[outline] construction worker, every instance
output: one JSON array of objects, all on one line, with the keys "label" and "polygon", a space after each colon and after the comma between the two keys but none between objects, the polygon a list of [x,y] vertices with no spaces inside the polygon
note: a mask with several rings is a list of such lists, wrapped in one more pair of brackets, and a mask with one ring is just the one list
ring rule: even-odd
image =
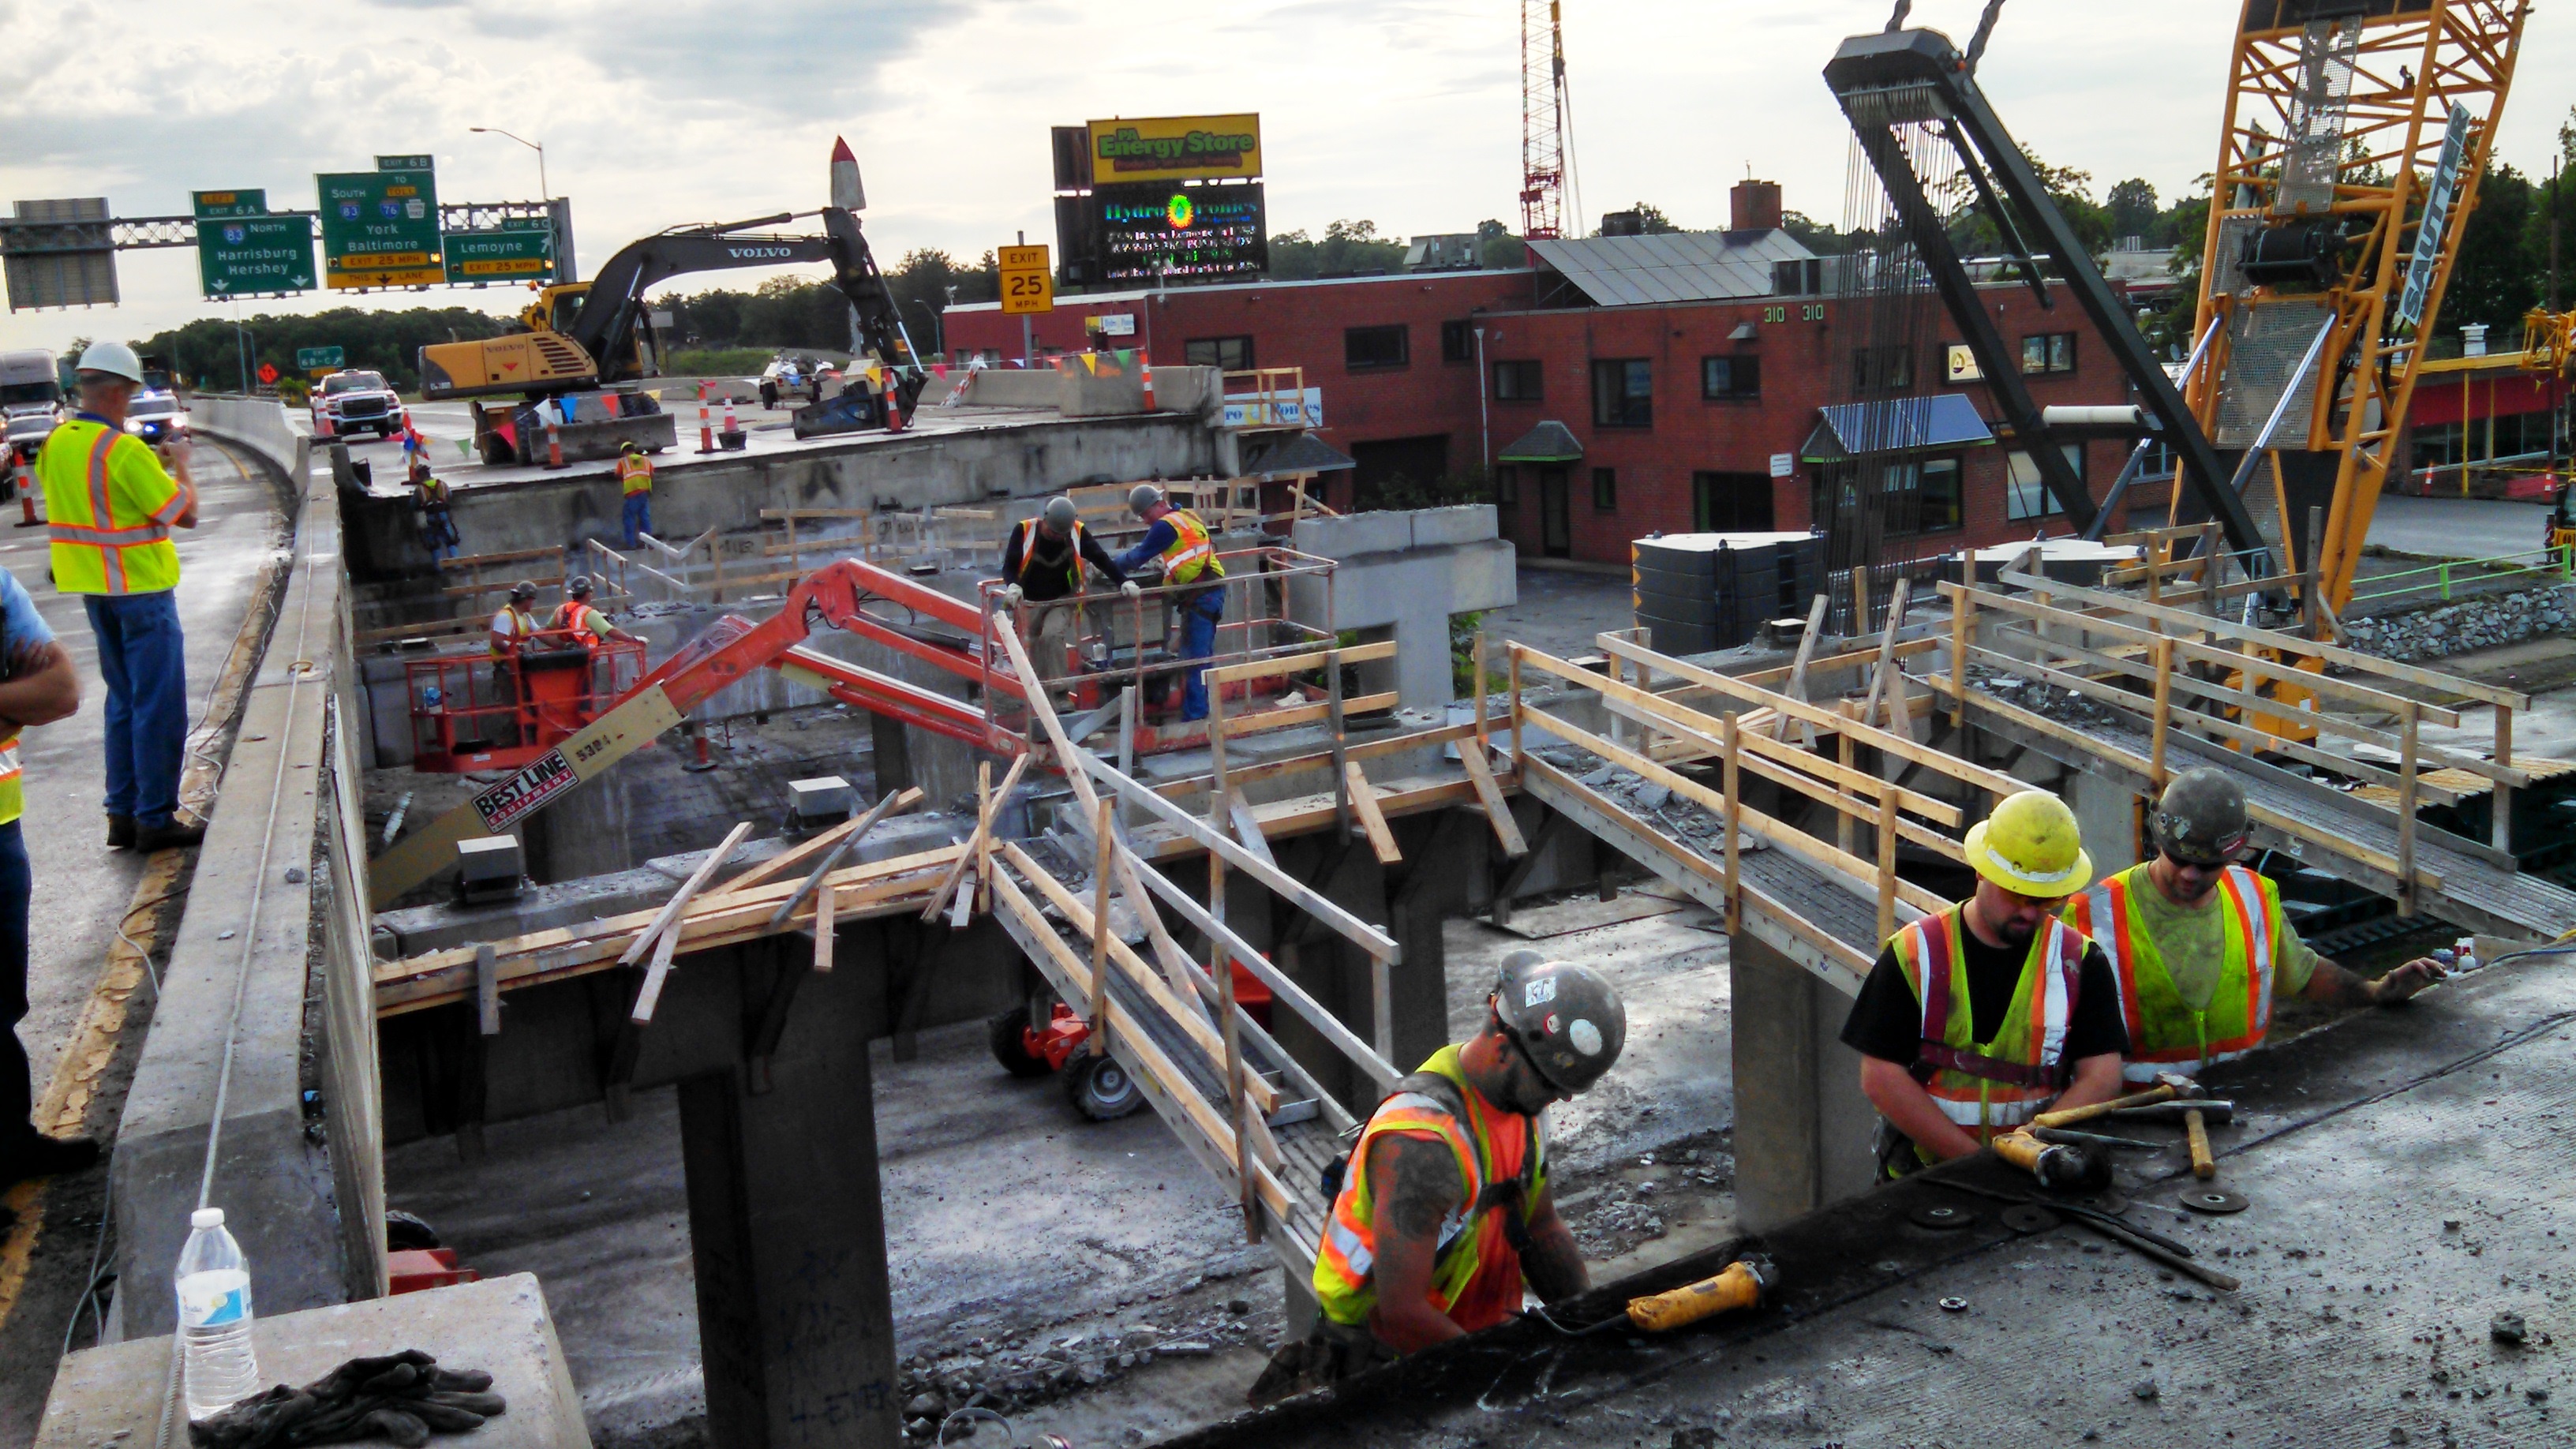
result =
[{"label": "construction worker", "polygon": [[415,503],[421,514],[424,543],[435,563],[459,556],[461,540],[452,517],[450,491],[445,481],[436,477],[424,453],[415,453],[410,463],[409,480],[415,491]]},{"label": "construction worker", "polygon": [[1588,1289],[1589,1273],[1556,1208],[1547,1170],[1543,1110],[1591,1088],[1620,1056],[1625,1036],[1625,1007],[1607,979],[1594,969],[1519,949],[1504,959],[1481,1032],[1465,1043],[1443,1047],[1388,1095],[1366,1123],[1337,1191],[1312,1281],[1320,1311],[1305,1339],[1281,1347],[1250,1392],[1255,1405],[1331,1383],[1438,1343],[1504,1322],[1521,1311],[1525,1281],[1546,1303],[1559,1303]]},{"label": "construction worker", "polygon": [[498,699],[508,701],[511,711],[509,744],[523,743],[526,737],[528,696],[517,658],[542,628],[533,608],[539,592],[535,582],[523,579],[513,584],[504,605],[491,620],[487,634],[489,651],[493,658],[492,681]]},{"label": "construction worker", "polygon": [[2096,942],[2109,959],[2128,1041],[2125,1075],[2133,1083],[2151,1084],[2160,1071],[2189,1075],[2251,1051],[2263,1041],[2274,1000],[2285,993],[2339,1006],[2395,1005],[2447,974],[2434,960],[2418,958],[2368,981],[2310,950],[2285,918],[2275,883],[2238,862],[2247,845],[2251,821],[2242,788],[2232,774],[2205,766],[2183,771],[2169,781],[2149,819],[2156,857],[2105,879],[2071,900],[2064,918]]},{"label": "construction worker", "polygon": [[54,582],[59,592],[82,595],[108,693],[105,714],[105,767],[109,846],[150,851],[200,843],[205,825],[178,818],[178,786],[188,727],[183,630],[174,598],[181,567],[169,530],[197,525],[197,495],[187,450],[171,443],[158,450],[125,433],[126,410],[143,383],[143,367],[133,350],[120,342],[92,343],[76,364],[81,411],[52,431],[37,459],[37,473],[45,495]]},{"label": "construction worker", "polygon": [[79,707],[81,691],[75,665],[14,576],[0,569],[0,1189],[24,1179],[85,1169],[98,1159],[99,1145],[85,1137],[57,1138],[42,1134],[30,1121],[33,1098],[30,1064],[14,1028],[28,1012],[29,924],[32,901],[31,867],[21,824],[23,801],[18,746],[21,729],[67,717]]},{"label": "construction worker", "polygon": [[2091,864],[2071,810],[2053,794],[2031,789],[2008,797],[1966,835],[1965,852],[1979,879],[1971,900],[1897,930],[1873,967],[1840,1036],[1863,1056],[1860,1086],[1882,1117],[1876,1145],[1883,1176],[1894,1179],[1934,1163],[1974,1153],[1995,1135],[2024,1123],[2050,1103],[2068,1108],[2111,1099],[2120,1091],[2123,1035],[2116,992],[2103,951],[2056,917],[2067,898],[2091,882]]},{"label": "construction worker", "polygon": [[623,499],[623,546],[630,550],[640,547],[641,536],[652,531],[649,505],[653,482],[653,466],[641,443],[631,439],[622,445],[617,471]]},{"label": "construction worker", "polygon": [[1083,592],[1083,565],[1087,562],[1134,599],[1140,592],[1094,535],[1080,525],[1076,506],[1068,496],[1050,498],[1039,516],[1023,521],[1006,542],[1001,565],[1005,604],[1015,609],[1024,602],[1040,605],[1025,623],[1037,673],[1042,681],[1054,681],[1064,675],[1068,638],[1078,619],[1076,602]]},{"label": "construction worker", "polygon": [[586,649],[596,650],[599,645],[612,640],[641,644],[640,638],[614,625],[603,612],[589,603],[594,591],[594,581],[587,575],[573,575],[565,584],[566,597],[557,607],[545,625],[546,631],[566,633]]},{"label": "construction worker", "polygon": [[[1173,596],[1182,623],[1176,658],[1199,661],[1213,655],[1217,625],[1224,609],[1224,570],[1207,527],[1192,513],[1174,507],[1155,484],[1137,484],[1130,492],[1130,510],[1150,525],[1142,543],[1118,556],[1114,563],[1122,575],[1135,573],[1151,561],[1160,560],[1164,587],[1184,588],[1205,578],[1208,585]],[[1204,720],[1209,712],[1203,666],[1185,671],[1183,722]]]}]

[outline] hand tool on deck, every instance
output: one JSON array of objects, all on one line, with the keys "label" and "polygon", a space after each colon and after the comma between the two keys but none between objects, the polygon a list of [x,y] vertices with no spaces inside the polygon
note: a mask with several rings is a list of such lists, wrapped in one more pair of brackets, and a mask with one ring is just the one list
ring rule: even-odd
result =
[{"label": "hand tool on deck", "polygon": [[2071,1126],[2124,1108],[2144,1106],[2167,1101],[2199,1090],[2196,1084],[2171,1074],[2162,1074],[2163,1078],[2156,1087],[2095,1104],[2040,1113],[2032,1119],[2033,1125],[2056,1127]]},{"label": "hand tool on deck", "polygon": [[2160,1150],[2168,1144],[2141,1139],[2112,1136],[2053,1127],[2035,1126],[2028,1129],[2031,1135],[2046,1143],[2110,1149]]},{"label": "hand tool on deck", "polygon": [[2001,1201],[2041,1206],[2067,1217],[2163,1265],[2214,1288],[2233,1292],[2242,1287],[2238,1279],[2191,1261],[2192,1249],[2187,1245],[2129,1223],[2124,1219],[2075,1204],[2031,1195],[2000,1192],[1943,1177],[1926,1176],[1924,1180],[1943,1187]]},{"label": "hand tool on deck", "polygon": [[1637,1328],[1652,1332],[1671,1331],[1728,1310],[1757,1307],[1777,1290],[1780,1274],[1774,1262],[1763,1254],[1749,1254],[1710,1278],[1661,1293],[1629,1300],[1626,1309],[1627,1320]]},{"label": "hand tool on deck", "polygon": [[2045,1143],[2026,1130],[2017,1130],[1994,1137],[1989,1144],[1997,1156],[2031,1174],[2044,1186],[2070,1188],[2098,1188],[2110,1185],[2112,1174],[2107,1155],[2092,1152],[2077,1145]]},{"label": "hand tool on deck", "polygon": [[2123,1109],[2111,1115],[2127,1120],[2178,1121],[2185,1127],[2194,1175],[2199,1179],[2208,1180],[2215,1175],[2215,1164],[2207,1132],[2209,1125],[2229,1125],[2233,1118],[2233,1101],[2224,1099],[2190,1099],[2167,1101],[2149,1106]]}]

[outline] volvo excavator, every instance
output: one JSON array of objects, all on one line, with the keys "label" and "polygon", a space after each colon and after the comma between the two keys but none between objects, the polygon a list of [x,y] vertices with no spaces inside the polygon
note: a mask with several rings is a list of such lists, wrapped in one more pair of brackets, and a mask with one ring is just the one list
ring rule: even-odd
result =
[{"label": "volvo excavator", "polygon": [[475,403],[477,451],[486,463],[533,462],[547,455],[546,414],[552,411],[557,445],[568,457],[610,457],[630,437],[654,449],[677,441],[673,421],[631,384],[659,374],[657,344],[644,294],[663,281],[690,272],[828,261],[835,268],[831,284],[848,299],[857,320],[859,341],[878,366],[853,369],[842,394],[799,412],[797,436],[900,428],[923,385],[923,376],[857,218],[847,208],[822,207],[822,235],[758,231],[797,219],[791,212],[723,225],[672,229],[625,246],[588,282],[546,286],[519,317],[525,331],[489,339],[424,346],[419,359],[425,399],[516,397],[515,402]]}]

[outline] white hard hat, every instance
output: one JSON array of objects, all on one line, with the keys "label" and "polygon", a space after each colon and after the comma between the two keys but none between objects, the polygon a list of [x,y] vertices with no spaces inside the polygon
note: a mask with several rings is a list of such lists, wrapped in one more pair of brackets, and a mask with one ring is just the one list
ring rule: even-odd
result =
[{"label": "white hard hat", "polygon": [[110,340],[100,340],[92,343],[82,354],[77,364],[77,371],[83,373],[95,372],[119,377],[140,384],[144,381],[142,364],[134,350],[126,344]]}]

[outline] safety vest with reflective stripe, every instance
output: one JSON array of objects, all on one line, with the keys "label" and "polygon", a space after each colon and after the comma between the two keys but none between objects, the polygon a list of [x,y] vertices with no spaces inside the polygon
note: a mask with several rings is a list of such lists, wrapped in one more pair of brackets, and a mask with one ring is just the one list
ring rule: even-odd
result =
[{"label": "safety vest with reflective stripe", "polygon": [[607,638],[609,626],[607,618],[591,605],[567,599],[557,606],[546,625],[547,631],[570,631],[586,645]]},{"label": "safety vest with reflective stripe", "polygon": [[[1031,567],[1036,562],[1040,519],[1027,519],[1020,526],[1021,579],[1011,581],[1025,585]],[[1082,586],[1082,546],[1085,534],[1078,520],[1073,526],[1068,545],[1067,583],[1072,591],[1079,592]]]},{"label": "safety vest with reflective stripe", "polygon": [[19,745],[21,736],[13,732],[0,742],[0,826],[19,820],[23,813],[22,769]]},{"label": "safety vest with reflective stripe", "polygon": [[624,496],[648,492],[652,489],[652,465],[646,457],[640,454],[629,453],[619,456],[618,475]]},{"label": "safety vest with reflective stripe", "polygon": [[[1352,1152],[1344,1184],[1334,1203],[1314,1269],[1313,1284],[1321,1311],[1337,1324],[1364,1326],[1376,1304],[1373,1231],[1375,1200],[1367,1165],[1371,1144],[1387,1132],[1436,1138],[1449,1149],[1463,1190],[1460,1205],[1443,1221],[1437,1234],[1430,1303],[1451,1316],[1484,1270],[1518,1267],[1497,1208],[1518,1189],[1530,1152],[1538,1154],[1521,1210],[1536,1200],[1545,1187],[1545,1139],[1538,1119],[1493,1107],[1467,1082],[1455,1044],[1435,1053],[1421,1068],[1457,1085],[1471,1120],[1461,1123],[1441,1102],[1423,1092],[1399,1091],[1378,1105]],[[1476,1294],[1472,1303],[1489,1308],[1503,1295],[1514,1300],[1489,1319],[1459,1324],[1469,1331],[1490,1326],[1519,1307],[1517,1295]]]},{"label": "safety vest with reflective stripe", "polygon": [[507,605],[495,618],[493,632],[499,632],[497,627],[504,618],[511,622],[512,628],[506,636],[510,642],[506,645],[497,641],[490,642],[490,653],[496,657],[510,657],[526,646],[538,631],[538,623],[533,613],[518,608],[514,605]]},{"label": "safety vest with reflective stripe", "polygon": [[162,592],[175,588],[179,580],[179,559],[170,538],[171,526],[190,504],[189,489],[180,485],[158,511],[147,515],[127,512],[112,494],[110,473],[113,454],[123,445],[150,451],[144,442],[94,418],[77,418],[57,426],[38,456],[37,473],[45,494],[55,587],[65,593],[118,595]]},{"label": "safety vest with reflective stripe", "polygon": [[2156,941],[2144,929],[2134,910],[2133,893],[2157,890],[2144,864],[2104,879],[2069,903],[2066,919],[2103,948],[2112,967],[2131,1046],[2122,1067],[2126,1081],[2151,1084],[2160,1071],[2188,1075],[2252,1051],[2265,1038],[2272,1001],[2274,954],[2286,928],[2275,883],[2240,864],[2222,872],[2213,890],[2221,916],[2224,957],[2218,983],[2205,1010],[2194,1010],[2181,999]]},{"label": "safety vest with reflective stripe", "polygon": [[[1976,1044],[1966,965],[1964,907],[1916,920],[1897,932],[1889,944],[1923,1010],[1915,1074],[1943,1115],[1983,1143],[2001,1131],[2027,1123],[2072,1077],[2062,1049],[2077,1003],[2085,939],[2063,921],[2051,920],[2034,937],[2025,965],[1993,1041]],[[1916,1149],[1926,1163],[1936,1160],[1918,1144]]]},{"label": "safety vest with reflective stripe", "polygon": [[1172,526],[1176,537],[1161,555],[1166,585],[1182,585],[1192,582],[1204,571],[1222,579],[1225,574],[1210,535],[1204,524],[1188,511],[1173,508],[1162,520]]}]

